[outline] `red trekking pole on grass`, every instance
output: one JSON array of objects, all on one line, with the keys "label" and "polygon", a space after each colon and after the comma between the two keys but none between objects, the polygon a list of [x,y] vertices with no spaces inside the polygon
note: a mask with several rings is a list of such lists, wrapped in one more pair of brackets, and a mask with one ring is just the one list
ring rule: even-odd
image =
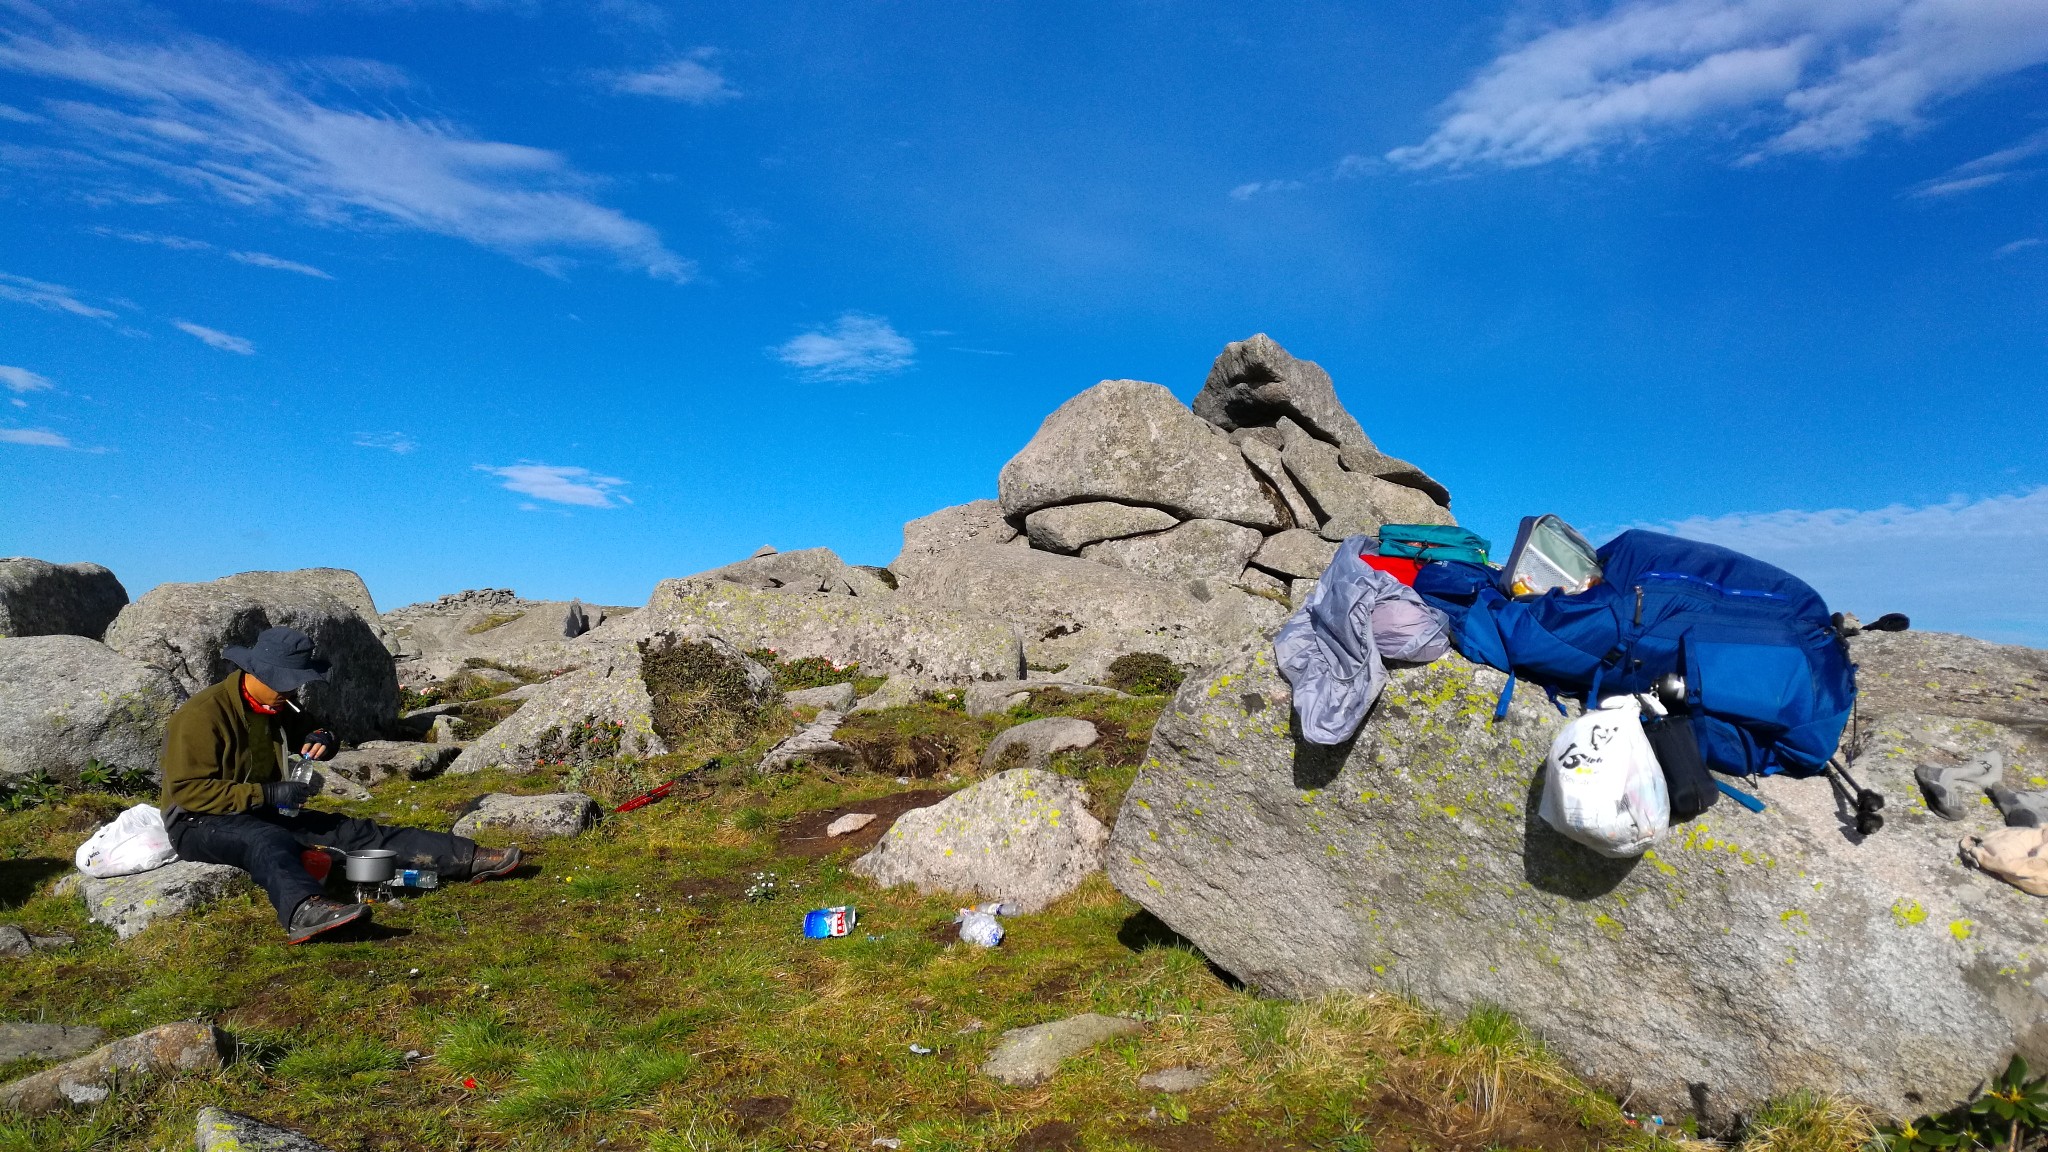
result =
[{"label": "red trekking pole on grass", "polygon": [[622,814],[634,811],[666,798],[673,792],[676,787],[690,778],[716,765],[721,761],[715,757],[702,764],[657,787],[625,801],[613,810],[614,814]]}]

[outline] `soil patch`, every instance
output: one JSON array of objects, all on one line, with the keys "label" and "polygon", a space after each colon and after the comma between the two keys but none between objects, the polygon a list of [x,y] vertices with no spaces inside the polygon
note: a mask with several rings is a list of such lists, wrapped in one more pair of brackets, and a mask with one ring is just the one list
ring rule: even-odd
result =
[{"label": "soil patch", "polygon": [[744,1135],[752,1135],[772,1126],[789,1114],[793,1107],[793,1101],[786,1096],[747,1097],[738,1101],[732,1106],[739,1131]]},{"label": "soil patch", "polygon": [[1063,1121],[1052,1121],[1037,1125],[1020,1135],[1011,1146],[1012,1152],[1081,1152],[1082,1146],[1079,1131],[1070,1123]]},{"label": "soil patch", "polygon": [[[778,849],[785,854],[807,859],[823,858],[851,849],[863,853],[872,848],[904,812],[937,804],[952,793],[941,789],[917,789],[883,796],[851,805],[808,813],[794,819],[781,829],[778,836]],[[828,837],[825,830],[835,820],[850,813],[870,813],[878,818],[857,832],[839,837]]]}]

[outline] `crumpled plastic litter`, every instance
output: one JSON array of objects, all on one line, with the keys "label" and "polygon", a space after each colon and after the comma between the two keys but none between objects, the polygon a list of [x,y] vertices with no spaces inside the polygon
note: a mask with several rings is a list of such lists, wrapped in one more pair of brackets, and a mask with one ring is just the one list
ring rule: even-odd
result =
[{"label": "crumpled plastic litter", "polygon": [[991,902],[977,907],[959,909],[954,921],[960,925],[959,936],[963,941],[984,948],[995,947],[1001,943],[1006,931],[996,917],[1012,913],[1002,902]]}]

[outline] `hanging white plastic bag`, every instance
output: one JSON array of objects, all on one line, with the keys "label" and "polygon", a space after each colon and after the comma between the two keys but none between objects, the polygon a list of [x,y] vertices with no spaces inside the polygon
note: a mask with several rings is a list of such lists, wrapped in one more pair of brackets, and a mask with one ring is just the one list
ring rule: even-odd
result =
[{"label": "hanging white plastic bag", "polygon": [[160,813],[153,805],[139,804],[123,812],[113,821],[101,827],[76,851],[75,862],[79,870],[94,878],[108,878],[145,872],[169,863],[177,857]]},{"label": "hanging white plastic bag", "polygon": [[1670,807],[1663,773],[1641,725],[1639,702],[1632,696],[1616,696],[1567,723],[1555,739],[1547,759],[1539,814],[1556,831],[1611,858],[1637,857],[1669,827]]}]

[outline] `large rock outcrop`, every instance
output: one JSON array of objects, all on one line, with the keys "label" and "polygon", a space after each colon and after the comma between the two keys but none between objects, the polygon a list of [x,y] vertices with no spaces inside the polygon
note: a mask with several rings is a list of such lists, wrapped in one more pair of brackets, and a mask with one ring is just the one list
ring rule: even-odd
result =
[{"label": "large rock outcrop", "polygon": [[1206,665],[1246,639],[1268,635],[1286,617],[1286,607],[1227,585],[1206,581],[1169,582],[1080,558],[1009,546],[965,545],[936,558],[901,594],[927,605],[981,613],[1006,622],[1021,635],[1025,660],[1034,669],[1063,671],[1069,679],[1098,679],[1118,655],[1155,652],[1183,665]]},{"label": "large rock outcrop", "polygon": [[396,722],[400,696],[393,657],[380,636],[381,623],[361,613],[369,598],[355,574],[333,569],[313,569],[296,572],[248,572],[205,583],[163,584],[123,609],[106,631],[106,644],[124,656],[167,674],[189,695],[225,677],[234,667],[221,655],[226,646],[250,644],[265,627],[286,626],[304,630],[333,667],[329,680],[308,685],[299,697],[305,709],[349,743],[378,738]]},{"label": "large rock outcrop", "polygon": [[845,592],[756,587],[710,574],[661,582],[631,627],[644,632],[668,630],[711,632],[743,650],[770,648],[785,660],[817,656],[841,665],[858,664],[864,672],[930,683],[1014,678],[1021,674],[1022,657],[1018,637],[1009,624],[964,604],[940,605],[884,590],[856,596]]},{"label": "large rock outcrop", "polygon": [[45,635],[21,638],[0,638],[0,778],[39,774],[74,783],[80,771],[96,762],[106,768],[157,771],[169,718],[187,695],[168,675],[127,658],[98,641],[74,635]]},{"label": "large rock outcrop", "polygon": [[996,501],[983,499],[941,509],[904,524],[902,550],[888,568],[899,577],[909,576],[922,565],[963,544],[1006,544],[1018,538],[1019,529],[1006,520],[1002,508]]},{"label": "large rock outcrop", "polygon": [[999,479],[1000,505],[1013,518],[1056,505],[1104,500],[1163,508],[1179,519],[1200,518],[1223,520],[1269,530],[1281,527],[1285,511],[1260,483],[1239,451],[1217,427],[1200,419],[1161,385],[1131,380],[1106,380],[1072,398],[1047,417],[1036,436],[1003,467]]},{"label": "large rock outcrop", "polygon": [[71,634],[98,640],[129,598],[124,587],[109,569],[96,564],[80,563],[57,565],[29,557],[0,558],[0,638]]},{"label": "large rock outcrop", "polygon": [[[1957,862],[1957,837],[1997,821],[1989,807],[1956,824],[1928,815],[1912,784],[1912,764],[2024,744],[2001,722],[1911,712],[1927,698],[1863,709],[1860,775],[1890,798],[1885,829],[1861,843],[1823,780],[1766,780],[1760,815],[1726,802],[1672,831],[1638,861],[1608,861],[1558,835],[1535,816],[1541,760],[1561,719],[1538,691],[1524,689],[1503,722],[1489,722],[1504,677],[1451,656],[1425,668],[1400,670],[1353,744],[1329,750],[1290,735],[1290,694],[1265,645],[1255,645],[1188,681],[1156,729],[1148,760],[1126,798],[1108,857],[1112,881],[1224,967],[1265,991],[1299,997],[1337,990],[1394,989],[1453,1015],[1482,1002],[1501,1003],[1582,1073],[1651,1111],[1700,1111],[1716,1127],[1801,1087],[1841,1094],[1892,1114],[1918,1114],[1965,1097],[2016,1048],[2036,1062],[2048,1057],[2048,932],[2041,902]],[[1885,676],[1875,647],[1856,650],[1866,679]]]},{"label": "large rock outcrop", "polygon": [[548,673],[582,666],[601,656],[605,631],[615,631],[636,609],[565,601],[523,599],[508,589],[473,589],[393,610],[382,617],[405,684],[416,686],[448,678],[473,659]]}]

